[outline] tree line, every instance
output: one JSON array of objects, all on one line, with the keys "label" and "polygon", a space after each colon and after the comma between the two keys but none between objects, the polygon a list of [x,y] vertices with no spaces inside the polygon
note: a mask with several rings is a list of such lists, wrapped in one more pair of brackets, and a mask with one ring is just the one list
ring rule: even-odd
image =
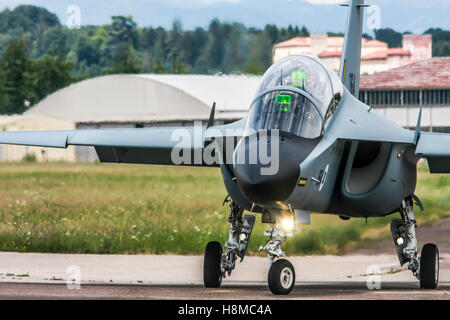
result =
[{"label": "tree line", "polygon": [[[450,31],[443,30],[439,28],[430,28],[422,34],[428,34],[432,36],[432,56],[439,57],[450,56]],[[387,43],[390,48],[398,47],[402,47],[402,36],[405,34],[410,34],[412,33],[407,31],[402,33],[396,31],[390,28],[381,29],[375,30],[375,35],[377,40],[383,41]]]},{"label": "tree line", "polygon": [[[206,29],[199,27],[193,30],[184,30],[180,21],[175,20],[168,30],[161,27],[139,27],[131,16],[114,16],[110,23],[102,26],[84,26],[80,29],[69,29],[61,24],[56,15],[43,8],[30,5],[23,5],[11,10],[0,11],[0,114],[19,114],[49,94],[74,82],[84,79],[107,74],[128,73],[216,74],[220,73],[233,74],[261,74],[271,65],[273,44],[299,36],[309,36],[309,30],[304,26],[279,27],[275,25],[267,25],[263,28],[251,28],[239,23],[224,23],[214,18]],[[449,55],[450,32],[439,29],[431,29],[426,32],[433,35],[433,51],[435,55]],[[377,39],[388,42],[391,47],[396,45],[400,34],[390,29],[381,29],[375,33]]]}]

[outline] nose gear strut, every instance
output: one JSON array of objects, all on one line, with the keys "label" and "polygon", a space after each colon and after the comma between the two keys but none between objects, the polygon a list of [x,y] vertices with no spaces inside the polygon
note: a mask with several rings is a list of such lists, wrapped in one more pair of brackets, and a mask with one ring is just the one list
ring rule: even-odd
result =
[{"label": "nose gear strut", "polygon": [[286,241],[288,237],[288,234],[281,230],[276,224],[271,224],[271,230],[264,233],[264,235],[271,238],[265,246],[260,246],[259,251],[266,251],[270,260],[271,264],[275,261],[276,258],[284,257],[285,253],[282,249],[282,243]]}]

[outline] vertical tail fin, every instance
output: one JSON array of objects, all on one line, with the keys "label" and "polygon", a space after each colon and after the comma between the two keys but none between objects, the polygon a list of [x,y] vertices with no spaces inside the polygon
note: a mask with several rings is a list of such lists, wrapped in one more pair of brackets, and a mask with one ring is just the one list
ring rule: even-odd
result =
[{"label": "vertical tail fin", "polygon": [[363,24],[363,20],[364,0],[350,0],[347,20],[347,24],[344,43],[340,67],[339,76],[345,86],[352,94],[358,98],[359,94],[360,69],[361,59],[362,30]]}]

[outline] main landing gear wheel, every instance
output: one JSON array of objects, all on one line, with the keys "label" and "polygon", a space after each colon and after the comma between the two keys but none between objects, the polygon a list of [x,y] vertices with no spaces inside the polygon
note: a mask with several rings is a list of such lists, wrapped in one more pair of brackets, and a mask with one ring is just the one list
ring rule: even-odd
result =
[{"label": "main landing gear wheel", "polygon": [[268,282],[269,288],[273,294],[278,295],[285,295],[289,294],[292,290],[295,284],[295,269],[289,261],[284,259],[279,259],[281,260],[277,260],[272,264],[268,274]]},{"label": "main landing gear wheel", "polygon": [[437,287],[439,279],[439,252],[437,246],[434,244],[429,243],[424,245],[420,259],[420,287],[423,289],[434,289]]},{"label": "main landing gear wheel", "polygon": [[206,288],[218,288],[221,286],[222,278],[221,266],[222,254],[222,247],[220,243],[216,242],[209,242],[206,247],[205,251],[204,260],[204,265],[203,274],[204,284]]}]

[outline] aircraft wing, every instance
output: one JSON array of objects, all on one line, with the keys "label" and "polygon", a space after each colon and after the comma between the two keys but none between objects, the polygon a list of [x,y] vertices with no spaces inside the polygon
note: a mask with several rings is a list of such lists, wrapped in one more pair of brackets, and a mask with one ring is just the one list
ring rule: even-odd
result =
[{"label": "aircraft wing", "polygon": [[[66,148],[70,146],[94,146],[101,162],[131,163],[175,165],[206,165],[201,155],[206,145],[215,136],[206,132],[215,132],[225,137],[226,126],[213,127],[209,128],[200,127],[171,127],[120,129],[100,129],[84,130],[54,131],[0,132],[0,144],[6,144],[60,148]],[[242,121],[228,125],[233,127],[241,127]]]},{"label": "aircraft wing", "polygon": [[450,173],[450,134],[436,133],[426,132],[422,132],[418,141],[416,149],[416,155],[427,159],[429,167],[431,173]]}]

